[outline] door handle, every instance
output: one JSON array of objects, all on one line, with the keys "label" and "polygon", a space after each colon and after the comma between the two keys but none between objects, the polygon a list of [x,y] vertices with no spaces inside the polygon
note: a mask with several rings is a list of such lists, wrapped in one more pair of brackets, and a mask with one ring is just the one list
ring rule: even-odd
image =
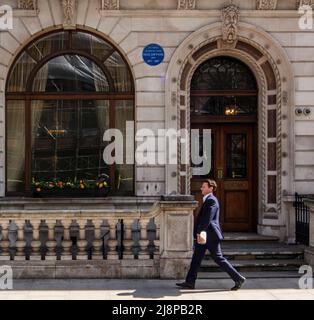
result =
[{"label": "door handle", "polygon": [[223,169],[218,169],[217,172],[217,176],[219,180],[222,180],[223,178]]},{"label": "door handle", "polygon": [[238,178],[242,178],[242,175],[237,175],[234,170],[232,173],[232,177],[233,179]]}]

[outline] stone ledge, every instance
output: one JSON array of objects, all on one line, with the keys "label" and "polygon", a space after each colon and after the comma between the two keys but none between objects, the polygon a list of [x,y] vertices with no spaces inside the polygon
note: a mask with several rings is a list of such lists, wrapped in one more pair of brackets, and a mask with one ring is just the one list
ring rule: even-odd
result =
[{"label": "stone ledge", "polygon": [[18,9],[14,9],[13,12],[13,16],[16,17],[33,17],[38,16],[39,12],[39,10],[30,10]]},{"label": "stone ledge", "polygon": [[179,202],[183,201],[185,202],[194,201],[194,196],[188,195],[172,195],[174,196],[168,195],[170,196],[163,196],[161,197],[161,201],[166,202],[171,202],[175,201]]},{"label": "stone ledge", "polygon": [[304,199],[306,200],[304,200],[306,204],[311,205],[309,206],[314,206],[314,195],[310,195],[306,198]]},{"label": "stone ledge", "polygon": [[[221,17],[221,10],[205,10],[207,9],[199,10],[175,10],[177,9],[169,10],[165,9],[163,10],[157,9],[153,10],[137,9],[131,9],[127,10],[100,10],[100,15],[106,17],[153,17],[192,17],[200,18],[217,17]],[[281,18],[285,17],[292,18],[300,18],[300,15],[297,10],[241,10],[241,16],[244,17],[277,17]]]},{"label": "stone ledge", "polygon": [[115,261],[103,260],[101,261],[27,261],[1,261],[0,266],[11,266],[13,270],[13,278],[16,279],[114,279],[157,279],[160,277],[159,264],[159,260],[121,260]]},{"label": "stone ledge", "polygon": [[84,199],[76,198],[38,198],[40,199],[33,198],[29,199],[25,198],[7,198],[0,198],[0,213],[9,213],[14,214],[15,212],[34,213],[36,210],[38,214],[42,211],[48,212],[53,211],[51,212],[61,211],[83,213],[97,213],[97,211],[109,212],[137,212],[144,213],[152,211],[154,209],[154,205],[160,200],[160,197],[119,197],[97,198],[88,198]]},{"label": "stone ledge", "polygon": [[309,247],[305,249],[304,254],[305,259],[306,263],[308,263],[313,269],[314,267],[314,249],[313,247]]}]

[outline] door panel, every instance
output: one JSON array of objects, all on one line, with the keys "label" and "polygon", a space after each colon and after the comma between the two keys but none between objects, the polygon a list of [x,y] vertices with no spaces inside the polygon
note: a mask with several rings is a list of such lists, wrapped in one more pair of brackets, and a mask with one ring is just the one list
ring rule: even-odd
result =
[{"label": "door panel", "polygon": [[216,194],[220,202],[221,209],[220,220],[224,231],[235,232],[243,232],[252,231],[256,228],[254,206],[256,202],[253,198],[256,194],[256,184],[254,181],[257,170],[254,166],[254,162],[255,124],[192,124],[192,128],[205,129],[212,129],[212,168],[211,172],[208,176],[198,177],[193,177],[191,183],[191,192],[202,205],[202,196],[199,190],[204,179],[211,178],[217,181],[218,188]]}]

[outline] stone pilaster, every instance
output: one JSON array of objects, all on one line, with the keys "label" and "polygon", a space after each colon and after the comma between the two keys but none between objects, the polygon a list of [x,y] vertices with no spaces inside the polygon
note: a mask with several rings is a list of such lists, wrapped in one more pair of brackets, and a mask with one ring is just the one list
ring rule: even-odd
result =
[{"label": "stone pilaster", "polygon": [[193,200],[194,196],[165,196],[160,203],[160,211],[161,209],[160,221],[161,225],[160,230],[160,279],[183,279],[186,275],[191,261],[193,246],[193,211],[197,206],[197,202]]},{"label": "stone pilaster", "polygon": [[306,201],[305,200],[305,204],[310,208],[310,217],[309,236],[309,247],[305,249],[305,261],[314,268],[314,198],[313,198]]},{"label": "stone pilaster", "polygon": [[311,245],[309,246],[314,248],[314,198],[313,198],[306,201],[305,200],[305,204],[310,208],[310,229],[309,231],[310,235],[309,244]]}]

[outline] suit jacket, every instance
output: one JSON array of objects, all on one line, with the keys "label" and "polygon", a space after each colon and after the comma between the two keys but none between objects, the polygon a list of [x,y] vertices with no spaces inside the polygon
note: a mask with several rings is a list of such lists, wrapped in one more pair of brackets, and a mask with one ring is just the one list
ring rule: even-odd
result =
[{"label": "suit jacket", "polygon": [[204,230],[207,234],[207,242],[214,241],[220,241],[224,239],[223,234],[220,227],[219,218],[219,211],[220,209],[218,199],[212,194],[207,197],[201,208],[194,225],[194,238],[196,239],[198,234],[199,234]]}]

